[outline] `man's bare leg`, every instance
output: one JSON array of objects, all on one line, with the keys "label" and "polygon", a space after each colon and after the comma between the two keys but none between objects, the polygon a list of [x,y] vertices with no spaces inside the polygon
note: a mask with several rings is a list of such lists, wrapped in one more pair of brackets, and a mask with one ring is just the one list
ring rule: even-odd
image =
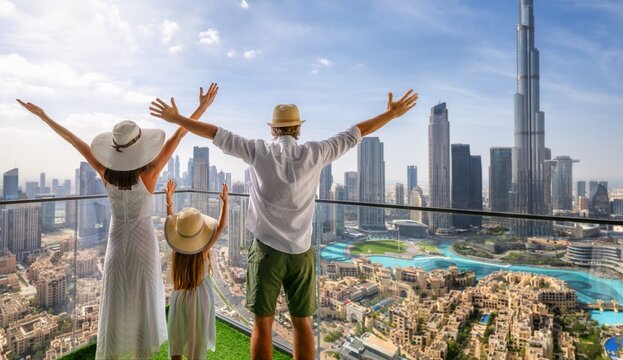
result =
[{"label": "man's bare leg", "polygon": [[272,360],[272,327],[274,316],[260,316],[254,315],[254,324],[251,336],[251,360]]},{"label": "man's bare leg", "polygon": [[297,317],[291,316],[291,318],[294,330],[294,360],[313,360],[315,349],[314,338],[312,330],[311,317]]}]

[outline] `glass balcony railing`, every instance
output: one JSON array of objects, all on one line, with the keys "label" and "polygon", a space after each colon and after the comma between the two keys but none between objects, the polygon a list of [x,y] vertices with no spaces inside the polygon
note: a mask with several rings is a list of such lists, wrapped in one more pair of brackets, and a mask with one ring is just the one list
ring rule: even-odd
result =
[{"label": "glass balcony railing", "polygon": [[[436,359],[513,357],[559,359],[596,358],[618,348],[623,332],[623,220],[539,216],[324,200],[318,200],[313,223],[313,242],[317,252],[318,285],[317,292],[319,308],[313,322],[319,359]],[[0,261],[0,359],[57,359],[90,346],[96,341],[103,263],[111,214],[106,196],[92,196],[0,202],[2,253]],[[234,348],[247,350],[252,315],[245,307],[246,256],[253,237],[245,228],[248,195],[231,194],[227,228],[211,252],[219,321],[216,341],[225,341],[230,330],[242,335],[241,344],[217,346],[222,355]],[[153,205],[153,219],[159,245],[166,299],[172,290],[169,273],[171,252],[164,239],[165,202],[162,194],[155,195]],[[277,356],[291,353],[292,327],[283,294],[278,301],[273,333]],[[217,194],[188,190],[176,194],[176,211],[190,205],[216,218],[221,207]],[[430,235],[426,224],[441,216],[466,225],[463,230],[441,229]],[[545,235],[528,237],[515,230],[527,226],[542,228]]]}]

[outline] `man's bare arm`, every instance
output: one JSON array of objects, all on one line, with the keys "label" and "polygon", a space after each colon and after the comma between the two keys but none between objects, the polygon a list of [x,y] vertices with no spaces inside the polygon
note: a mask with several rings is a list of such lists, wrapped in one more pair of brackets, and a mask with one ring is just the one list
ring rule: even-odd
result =
[{"label": "man's bare arm", "polygon": [[413,92],[413,90],[408,90],[399,101],[395,102],[393,100],[393,95],[390,91],[388,95],[388,100],[387,109],[384,113],[372,118],[361,122],[356,125],[359,129],[362,136],[366,136],[370,134],[384,126],[392,120],[403,115],[415,106],[418,94]]}]

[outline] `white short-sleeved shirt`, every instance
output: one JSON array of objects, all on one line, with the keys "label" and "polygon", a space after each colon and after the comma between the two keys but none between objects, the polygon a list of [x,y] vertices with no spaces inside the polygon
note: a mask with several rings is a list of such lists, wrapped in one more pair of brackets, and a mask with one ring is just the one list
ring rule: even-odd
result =
[{"label": "white short-sleeved shirt", "polygon": [[316,195],[322,168],[343,155],[361,141],[361,133],[356,125],[349,129],[323,141],[315,141],[298,144],[293,136],[281,136],[271,143],[260,140],[249,140],[219,127],[214,140],[214,145],[218,147],[226,154],[236,156],[250,165],[251,180],[250,189],[250,201],[247,218],[247,229],[267,245],[280,251],[292,254],[301,254],[311,247],[312,221]]}]

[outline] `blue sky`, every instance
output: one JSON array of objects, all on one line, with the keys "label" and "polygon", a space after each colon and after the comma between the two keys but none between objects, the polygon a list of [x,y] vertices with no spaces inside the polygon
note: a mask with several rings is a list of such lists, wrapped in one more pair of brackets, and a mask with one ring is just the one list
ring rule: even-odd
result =
[{"label": "blue sky", "polygon": [[[322,139],[383,111],[388,90],[399,94],[412,87],[421,95],[416,109],[376,133],[385,144],[386,183],[406,182],[406,165],[418,165],[420,183],[428,183],[427,125],[431,106],[445,100],[449,110],[451,143],[469,143],[473,154],[483,155],[483,180],[488,178],[489,147],[512,146],[515,43],[518,1],[399,0],[387,1],[136,1],[64,0],[30,1],[0,0],[0,134],[6,151],[0,159],[0,173],[19,166],[21,180],[36,179],[42,170],[50,177],[72,178],[80,156],[36,118],[21,110],[14,101],[17,96],[41,105],[51,116],[90,142],[97,133],[110,130],[115,122],[129,117],[145,127],[162,127],[170,134],[175,128],[147,115],[148,102],[154,97],[175,97],[182,111],[189,114],[196,105],[198,87],[217,80],[221,93],[203,118],[249,137],[270,138],[266,124],[276,103],[297,103],[305,120],[301,141]],[[546,118],[546,144],[555,155],[568,155],[581,161],[574,168],[575,179],[604,179],[623,187],[620,138],[623,131],[623,1],[535,0],[536,40],[541,56],[541,106]],[[205,140],[190,134],[183,141],[178,152],[184,165],[195,145],[211,147],[211,163],[241,180],[245,164],[227,157]],[[343,171],[356,170],[356,151],[351,152],[332,166],[335,182],[343,182]]]}]

